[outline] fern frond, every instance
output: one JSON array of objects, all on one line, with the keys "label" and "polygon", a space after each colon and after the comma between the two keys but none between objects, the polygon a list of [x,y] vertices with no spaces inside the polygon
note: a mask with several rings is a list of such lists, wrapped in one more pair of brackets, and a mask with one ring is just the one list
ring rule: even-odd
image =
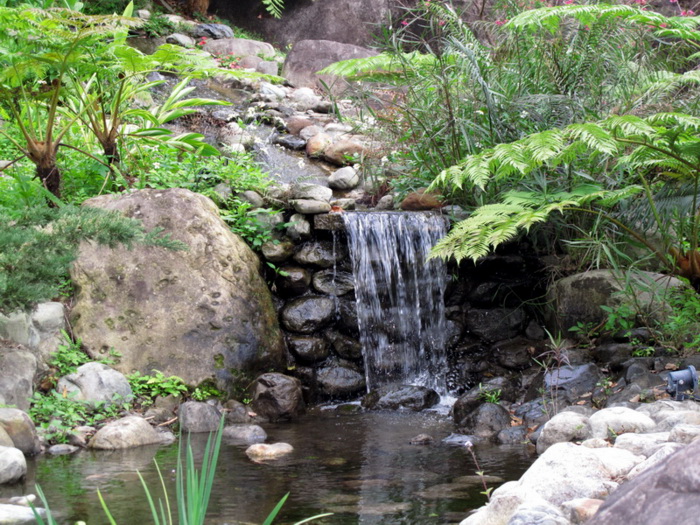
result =
[{"label": "fern frond", "polygon": [[371,57],[345,60],[334,63],[321,70],[317,74],[327,74],[345,77],[352,80],[381,80],[398,79],[405,75],[412,76],[411,70],[420,70],[427,67],[435,66],[437,62],[435,55],[416,52],[394,54],[384,53]]},{"label": "fern frond", "polygon": [[281,18],[284,7],[284,0],[262,0],[262,2],[265,7],[267,12],[272,16],[276,18]]}]

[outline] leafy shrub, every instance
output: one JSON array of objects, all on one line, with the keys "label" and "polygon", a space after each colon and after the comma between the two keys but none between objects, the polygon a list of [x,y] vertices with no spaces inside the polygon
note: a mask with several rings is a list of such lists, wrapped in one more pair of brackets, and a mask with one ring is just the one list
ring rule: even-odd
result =
[{"label": "leafy shrub", "polygon": [[188,392],[188,388],[183,379],[176,376],[171,376],[167,377],[160,371],[154,370],[151,375],[143,375],[139,372],[135,372],[127,376],[128,380],[133,392],[136,397],[146,401],[151,402],[157,397],[165,397],[170,395],[178,397],[182,396]]}]

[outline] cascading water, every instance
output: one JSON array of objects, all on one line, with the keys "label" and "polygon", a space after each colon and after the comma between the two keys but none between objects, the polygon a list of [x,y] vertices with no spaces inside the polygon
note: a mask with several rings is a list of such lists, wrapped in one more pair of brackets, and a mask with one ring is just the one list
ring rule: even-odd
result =
[{"label": "cascading water", "polygon": [[446,276],[444,264],[438,260],[427,260],[428,251],[447,233],[444,218],[436,214],[409,212],[393,212],[349,213],[342,214],[348,236],[352,261],[360,336],[364,356],[368,390],[387,383],[420,385],[432,388],[442,395],[446,392],[445,322],[444,295]]}]

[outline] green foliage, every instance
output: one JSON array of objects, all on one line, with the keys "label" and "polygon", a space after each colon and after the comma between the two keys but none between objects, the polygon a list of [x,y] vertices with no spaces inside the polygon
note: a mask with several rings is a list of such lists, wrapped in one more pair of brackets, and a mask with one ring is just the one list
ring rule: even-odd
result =
[{"label": "green foliage", "polygon": [[682,353],[688,354],[700,351],[700,295],[690,287],[680,287],[671,291],[668,298],[668,305],[671,309],[665,316],[661,316],[660,320],[655,326],[658,338],[664,344]]},{"label": "green foliage", "polygon": [[501,399],[502,391],[501,389],[487,389],[480,383],[478,386],[479,391],[478,398],[487,403],[499,404]]},{"label": "green foliage", "polygon": [[110,350],[109,357],[97,360],[91,359],[82,348],[82,342],[80,339],[72,340],[66,331],[61,331],[65,343],[58,345],[56,352],[52,353],[48,364],[53,374],[57,377],[62,377],[68,374],[75,372],[79,366],[89,362],[96,361],[108,365],[113,364],[122,356],[113,349]]},{"label": "green foliage", "polygon": [[265,8],[268,13],[272,16],[276,18],[281,18],[284,7],[284,0],[261,0],[261,1]]},{"label": "green foliage", "polygon": [[205,383],[198,386],[191,390],[190,397],[192,400],[199,401],[205,401],[214,398],[221,398],[225,395],[214,386],[206,383]]},{"label": "green foliage", "polygon": [[239,235],[255,250],[260,250],[264,243],[274,240],[273,233],[274,228],[267,222],[260,220],[264,216],[273,216],[279,213],[279,211],[265,208],[254,209],[252,204],[246,202],[234,197],[227,202],[228,207],[220,212],[222,218],[229,226],[233,232]]},{"label": "green foliage", "polygon": [[170,395],[178,397],[187,394],[188,388],[184,380],[176,376],[167,376],[155,369],[151,375],[143,375],[137,372],[127,375],[127,379],[135,396],[142,401],[151,402],[157,397],[165,397]]},{"label": "green foliage", "polygon": [[141,27],[148,37],[159,37],[171,34],[175,32],[175,24],[163,15],[159,13],[152,13],[150,18],[145,21]]},{"label": "green foliage", "polygon": [[88,207],[80,208],[66,206],[59,208],[31,208],[24,210],[0,209],[0,224],[6,225],[0,231],[0,246],[4,247],[0,253],[0,311],[8,312],[29,308],[32,304],[56,297],[68,277],[69,264],[76,258],[79,243],[85,239],[111,247],[119,245],[131,246],[135,243],[142,243],[174,249],[184,249],[183,245],[156,231],[146,232],[139,221],[127,218],[118,213]]}]

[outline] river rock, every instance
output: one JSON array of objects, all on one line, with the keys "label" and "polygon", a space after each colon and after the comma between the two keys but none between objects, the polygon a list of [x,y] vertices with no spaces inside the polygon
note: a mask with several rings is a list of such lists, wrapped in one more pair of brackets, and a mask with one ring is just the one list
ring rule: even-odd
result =
[{"label": "river rock", "polygon": [[290,445],[286,443],[282,443],[266,444],[260,443],[252,445],[246,449],[246,455],[253,460],[264,460],[277,459],[287,455],[293,452],[294,448]]},{"label": "river rock", "polygon": [[698,473],[697,465],[700,460],[700,441],[696,441],[678,451],[623,485],[608,498],[587,525],[600,525],[623,524],[627,525],[670,524],[697,524],[698,514],[698,501],[700,501],[700,477]]},{"label": "river rock", "polygon": [[324,202],[329,202],[333,194],[331,189],[325,186],[314,184],[296,184],[292,187],[291,191],[292,198],[297,199],[306,199]]},{"label": "river rock", "polygon": [[335,398],[345,398],[354,396],[365,390],[366,384],[364,375],[354,369],[347,366],[338,365],[336,366],[329,366],[319,369],[316,377],[320,392],[325,395]]},{"label": "river rock", "polygon": [[511,421],[510,414],[503,406],[492,403],[483,403],[467,415],[460,423],[460,428],[467,433],[482,437],[493,437],[504,429],[510,427]]},{"label": "river rock", "polygon": [[288,346],[290,351],[298,361],[304,364],[313,364],[325,360],[329,355],[329,350],[327,341],[323,337],[309,336],[289,336],[287,339]]},{"label": "river rock", "polygon": [[227,425],[223,430],[223,437],[228,443],[241,444],[247,444],[262,443],[267,439],[267,435],[263,428],[258,425],[250,424]]},{"label": "river rock", "polygon": [[[323,158],[329,162],[339,166],[344,166],[358,162],[362,162],[368,154],[368,150],[365,146],[354,140],[348,139],[341,139],[334,142],[323,150]],[[357,180],[352,187],[356,187],[359,183],[359,176]],[[339,187],[338,189],[352,189],[349,187],[343,188]],[[331,182],[329,177],[329,186],[331,186]],[[337,179],[333,182],[337,183]],[[351,183],[355,179],[351,179]]]},{"label": "river rock", "polygon": [[601,378],[601,374],[596,365],[589,363],[590,364],[574,366],[567,365],[550,369],[544,375],[544,386],[545,390],[551,393],[556,391],[556,397],[569,403],[573,403],[584,394],[592,392]]},{"label": "river rock", "polygon": [[326,295],[341,296],[353,291],[355,287],[354,278],[352,273],[343,271],[335,271],[331,269],[324,270],[314,273],[312,282],[315,290]]},{"label": "river rock", "polygon": [[417,211],[441,209],[442,203],[437,194],[427,192],[426,188],[422,188],[414,192],[409,193],[400,204],[400,208],[405,211]]},{"label": "river rock", "polygon": [[248,424],[252,422],[253,418],[249,412],[248,407],[239,401],[230,399],[223,404],[225,411],[224,410],[226,425],[244,424]]},{"label": "river rock", "polygon": [[321,97],[314,92],[311,88],[306,87],[302,87],[294,90],[290,95],[290,99],[298,111],[303,112],[315,108],[321,101]]},{"label": "river rock", "polygon": [[201,38],[203,37],[215,39],[229,38],[233,38],[234,36],[233,30],[228,25],[215,23],[206,23],[202,24],[199,24],[193,28],[192,35],[196,38]]},{"label": "river rock", "polygon": [[288,241],[267,241],[261,247],[261,251],[266,260],[275,264],[283,262],[290,258],[294,252],[294,244]]},{"label": "river rock", "polygon": [[[37,521],[32,509],[24,505],[0,503],[0,524],[7,525],[33,525],[37,523]],[[38,514],[44,518],[45,518],[46,514],[45,508],[35,508]]]},{"label": "river rock", "polygon": [[333,349],[338,356],[346,360],[355,361],[362,359],[362,345],[358,340],[334,330],[328,330],[325,335],[332,345]]},{"label": "river rock", "polygon": [[652,419],[644,414],[625,407],[610,407],[599,411],[590,416],[589,421],[591,431],[589,437],[598,438],[608,438],[611,434],[615,436],[628,432],[645,433],[651,432],[655,429],[656,425]]},{"label": "river rock", "polygon": [[284,360],[284,346],[270,292],[260,274],[260,261],[245,243],[219,218],[216,206],[210,199],[183,189],[142,190],[118,196],[106,195],[85,201],[87,205],[120,212],[142,220],[146,228],[163,227],[166,234],[188,246],[183,252],[138,244],[132,248],[112,248],[84,242],[72,269],[72,277],[79,291],[72,313],[74,330],[92,357],[98,357],[111,348],[118,348],[122,356],[115,368],[123,372],[139,371],[145,374],[157,368],[167,376],[175,375],[194,385],[213,378],[221,391],[233,391],[248,384],[250,375],[260,370],[281,367]]},{"label": "river rock", "polygon": [[329,212],[331,209],[330,203],[320,201],[304,199],[292,199],[290,202],[296,212],[301,214],[310,215]]},{"label": "river rock", "polygon": [[[307,155],[312,158],[321,157],[326,149],[332,144],[332,138],[328,134],[320,132],[313,135],[313,136],[306,138],[307,142],[305,150]],[[310,126],[299,133],[304,139],[311,131]]]},{"label": "river rock", "polygon": [[302,393],[301,382],[296,378],[277,373],[267,373],[258,377],[253,388],[253,399],[250,406],[256,413],[273,421],[296,418],[305,412],[305,405]]},{"label": "river rock", "polygon": [[159,434],[146,420],[138,416],[128,416],[109,423],[97,431],[89,443],[90,448],[101,450],[111,450],[122,449],[161,443],[162,440]]},{"label": "river rock", "polygon": [[0,425],[0,446],[5,447],[14,447],[14,443],[9,435]]},{"label": "river rock", "polygon": [[13,446],[26,455],[33,455],[38,454],[41,450],[41,446],[37,435],[35,426],[28,414],[21,410],[13,408],[0,408],[0,426],[12,440]]},{"label": "river rock", "polygon": [[497,361],[503,367],[508,369],[521,371],[533,365],[533,359],[542,353],[537,342],[521,337],[498,342],[493,345],[491,350]]},{"label": "river rock", "polygon": [[314,121],[306,117],[299,115],[295,115],[286,120],[286,127],[288,132],[293,135],[297,135],[305,128],[309,126],[314,125]]},{"label": "river rock", "polygon": [[61,378],[58,382],[56,389],[60,392],[67,392],[73,395],[73,400],[94,403],[121,403],[130,400],[133,396],[132,390],[128,381],[123,374],[102,363],[92,362],[79,366],[76,371]]},{"label": "river rock", "polygon": [[188,48],[193,48],[195,45],[195,40],[190,36],[179,33],[174,33],[167,36],[165,40],[167,44],[177,45],[178,46]]},{"label": "river rock", "polygon": [[422,386],[404,385],[399,386],[383,388],[372,392],[364,397],[362,401],[362,406],[368,409],[387,410],[397,410],[401,408],[406,408],[415,411],[420,411],[431,407],[440,402],[440,396],[433,390]]},{"label": "river rock", "polygon": [[359,185],[360,179],[355,169],[351,166],[347,166],[334,172],[328,179],[328,184],[330,188],[341,190],[353,189]]},{"label": "river rock", "polygon": [[72,445],[66,444],[59,444],[49,447],[47,452],[52,455],[69,455],[79,451],[80,447]]},{"label": "river rock", "polygon": [[283,327],[290,331],[305,334],[310,334],[316,332],[331,323],[335,316],[335,304],[332,298],[317,296],[305,296],[293,300],[285,305],[281,313],[281,319]]},{"label": "river rock", "polygon": [[530,502],[526,501],[518,507],[508,521],[508,525],[570,525],[570,522],[557,507],[547,503],[538,501]]},{"label": "river rock", "polygon": [[545,424],[537,440],[537,450],[538,454],[542,454],[551,446],[556,443],[574,441],[581,441],[586,439],[590,432],[588,421],[588,416],[569,411],[565,411],[557,414]]},{"label": "river rock", "polygon": [[322,268],[329,268],[347,258],[347,249],[343,246],[336,246],[330,241],[306,242],[295,255],[294,260],[301,264],[314,266]]},{"label": "river rock", "polygon": [[338,299],[337,303],[338,305],[338,310],[340,318],[338,327],[346,332],[355,336],[358,336],[359,332],[359,327],[357,311],[357,306],[355,300],[348,300]]},{"label": "river rock", "polygon": [[33,383],[38,370],[37,358],[29,349],[22,345],[4,339],[0,339],[0,377],[0,405],[13,405],[21,410],[29,410],[30,403],[29,399],[33,396]]},{"label": "river rock", "polygon": [[215,406],[205,402],[187,401],[179,407],[178,414],[181,431],[194,433],[207,432],[215,432],[219,427],[222,416],[221,412]]},{"label": "river rock", "polygon": [[517,336],[524,326],[526,319],[525,313],[521,309],[502,308],[498,309],[470,309],[466,318],[466,327],[472,335],[487,342],[502,341],[506,339],[511,339]]},{"label": "river rock", "polygon": [[298,151],[305,149],[307,141],[303,138],[292,135],[280,135],[273,140],[274,144],[277,144],[285,148]]},{"label": "river rock", "polygon": [[283,266],[275,279],[275,283],[276,289],[280,296],[285,297],[295,297],[303,294],[308,291],[311,280],[311,275],[309,271],[304,268],[293,266]]},{"label": "river rock", "polygon": [[[311,138],[322,133],[323,133],[323,129],[320,125],[314,124],[309,126],[308,126],[299,131],[299,137],[303,139],[308,142]],[[330,143],[331,139],[330,135],[323,134],[322,139],[323,137],[324,149]]]},{"label": "river rock", "polygon": [[668,441],[686,444],[690,443],[700,437],[700,426],[694,425],[688,425],[682,424],[674,427],[669,433],[669,437]]},{"label": "river rock", "polygon": [[329,40],[296,40],[286,58],[282,71],[282,76],[295,86],[324,89],[322,81],[336,94],[342,93],[349,84],[345,81],[331,75],[318,75],[317,73],[330,64],[343,60],[372,57],[378,53],[362,47]]},{"label": "river rock", "polygon": [[311,222],[302,214],[297,214],[291,215],[286,231],[287,235],[294,241],[305,241],[311,237]]},{"label": "river rock", "polygon": [[232,55],[240,57],[249,56],[260,56],[266,58],[274,58],[275,52],[273,46],[267,43],[258,41],[238,38],[222,38],[209,40],[205,43],[202,49],[207,52],[213,55]]},{"label": "river rock", "polygon": [[23,452],[17,448],[0,446],[0,485],[4,484],[17,482],[25,476],[27,471],[27,465]]},{"label": "river rock", "polygon": [[684,448],[684,445],[677,443],[665,443],[658,448],[653,454],[637,465],[626,474],[626,478],[630,480],[636,477],[643,472],[661,462],[667,457]]},{"label": "river rock", "polygon": [[629,451],[636,455],[639,455],[648,458],[668,442],[670,433],[668,432],[658,432],[654,433],[641,434],[633,433],[625,433],[616,437],[614,447],[624,449]]}]

